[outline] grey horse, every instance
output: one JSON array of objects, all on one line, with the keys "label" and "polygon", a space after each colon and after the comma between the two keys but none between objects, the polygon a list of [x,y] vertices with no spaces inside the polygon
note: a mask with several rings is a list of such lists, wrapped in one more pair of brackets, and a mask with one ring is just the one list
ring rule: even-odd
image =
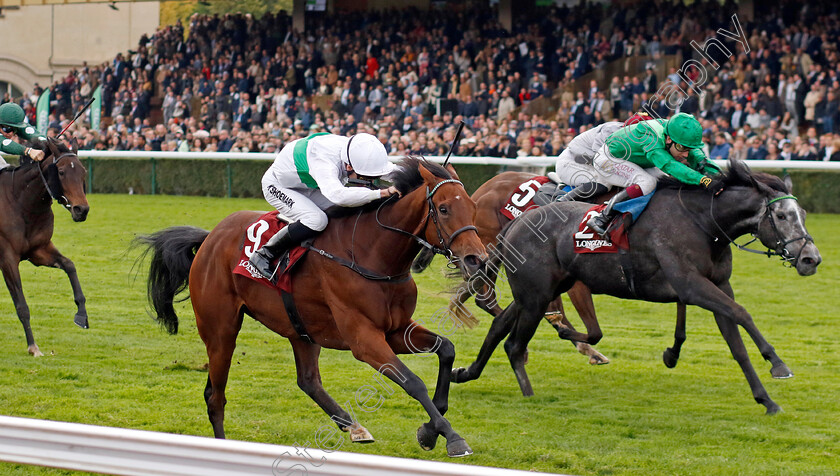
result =
[{"label": "grey horse", "polygon": [[[765,359],[771,363],[771,375],[775,378],[788,378],[794,375],[762,335],[748,312],[734,300],[734,294],[729,281],[732,269],[731,242],[737,237],[751,233],[773,254],[781,256],[803,276],[813,275],[821,261],[819,252],[804,225],[805,213],[793,196],[791,183],[768,174],[751,172],[743,162],[731,161],[724,178],[725,187],[717,197],[698,187],[684,185],[667,178],[660,180],[656,194],[629,232],[630,249],[626,257],[616,254],[576,254],[573,250],[574,235],[591,205],[571,202],[551,204],[528,212],[504,230],[499,249],[486,266],[497,269],[500,263],[505,264],[514,300],[493,322],[476,361],[468,367],[453,370],[453,382],[464,382],[478,378],[498,343],[509,333],[505,348],[523,394],[527,396],[534,394],[525,369],[527,344],[533,336],[548,303],[579,280],[589,287],[593,293],[654,302],[674,302],[696,305],[713,312],[717,324],[732,353],[745,375],[756,401],[766,407],[767,414],[777,413],[781,408],[768,396],[752,365],[737,326],[745,329]],[[678,324],[676,345],[681,344]]]}]

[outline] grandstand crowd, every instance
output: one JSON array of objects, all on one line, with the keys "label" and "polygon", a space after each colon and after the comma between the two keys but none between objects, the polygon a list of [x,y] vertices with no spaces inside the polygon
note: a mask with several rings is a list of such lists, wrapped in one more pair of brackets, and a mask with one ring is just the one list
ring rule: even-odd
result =
[{"label": "grandstand crowd", "polygon": [[[289,141],[320,131],[346,135],[364,131],[378,136],[391,155],[443,155],[452,141],[456,124],[462,119],[468,124],[458,155],[510,157],[558,155],[575,134],[607,120],[623,120],[646,104],[662,118],[679,111],[694,114],[702,121],[708,156],[717,159],[840,160],[840,7],[836,2],[822,1],[782,1],[773,6],[756,6],[755,21],[741,22],[750,50],[729,41],[733,54],[717,69],[706,67],[710,79],[698,86],[696,72],[680,75],[673,67],[664,78],[657,78],[653,68],[638,76],[615,77],[602,89],[594,79],[586,92],[573,93],[572,84],[588,73],[603,70],[608,63],[631,56],[646,56],[653,62],[665,55],[700,58],[689,43],[702,44],[722,27],[732,32],[737,5],[695,2],[690,6],[651,1],[632,8],[610,8],[595,4],[540,9],[516,19],[512,33],[501,28],[492,9],[445,14],[412,10],[354,13],[332,16],[308,15],[306,34],[292,31],[291,18],[282,12],[255,18],[248,14],[192,15],[187,32],[181,22],[142,36],[136,49],[118,54],[111,62],[71,70],[65,78],[51,85],[50,134],[62,129],[101,84],[103,127],[92,131],[83,120],[69,130],[81,149],[114,150],[277,152]],[[665,80],[678,84],[688,97],[674,110],[656,93]],[[34,124],[36,102],[43,89],[38,85],[23,97],[2,99],[18,101]],[[528,104],[543,98],[553,98],[559,106],[546,115],[530,114]]]}]

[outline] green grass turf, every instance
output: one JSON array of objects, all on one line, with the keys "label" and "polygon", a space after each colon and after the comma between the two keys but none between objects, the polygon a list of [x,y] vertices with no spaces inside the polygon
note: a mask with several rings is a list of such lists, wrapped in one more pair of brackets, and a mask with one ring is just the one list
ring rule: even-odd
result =
[{"label": "green grass turf", "polygon": [[[763,384],[784,412],[770,418],[752,398],[744,378],[708,312],[690,307],[683,356],[675,370],[663,367],[661,352],[672,343],[675,307],[597,296],[595,300],[605,338],[596,347],[611,359],[610,365],[593,367],[566,342],[560,342],[548,324],[542,324],[530,346],[529,371],[536,395],[523,399],[501,348],[496,352],[480,380],[452,387],[448,419],[476,452],[461,463],[577,474],[809,474],[840,474],[837,425],[840,420],[840,376],[836,284],[840,275],[840,215],[813,215],[807,221],[825,260],[816,275],[804,279],[775,260],[736,251],[733,282],[737,299],[752,313],[760,329],[795,373],[796,378],[775,381],[751,341],[746,344]],[[33,332],[45,357],[30,358],[10,297],[0,298],[0,350],[4,368],[0,375],[0,395],[7,415],[206,436],[212,436],[203,399],[206,355],[187,302],[179,305],[181,333],[167,336],[151,319],[145,303],[145,268],[137,279],[130,273],[136,253],[125,254],[132,237],[174,225],[189,224],[209,229],[233,210],[268,208],[262,200],[150,196],[92,195],[90,219],[78,225],[57,205],[56,246],[75,262],[87,297],[91,329],[82,331],[71,322],[75,309],[69,284],[62,271],[21,264],[23,285],[32,314]],[[314,446],[316,431],[330,421],[296,385],[293,357],[288,342],[246,317],[238,342],[227,393],[226,431],[229,439]],[[442,440],[432,453],[421,450],[413,437],[418,426],[428,419],[419,404],[397,391],[373,413],[355,412],[377,440],[373,445],[352,445],[346,435],[340,450],[447,461]],[[324,350],[320,365],[326,389],[341,403],[351,400],[358,387],[374,383],[374,370],[345,352]],[[427,321],[447,303],[449,286],[439,258],[430,270],[417,277],[420,293],[416,317]],[[452,335],[457,351],[456,366],[468,365],[475,357],[491,320],[475,311],[483,319],[480,328]],[[438,367],[434,356],[413,355],[403,359],[432,389]],[[55,470],[0,464],[0,474],[63,474]]]}]

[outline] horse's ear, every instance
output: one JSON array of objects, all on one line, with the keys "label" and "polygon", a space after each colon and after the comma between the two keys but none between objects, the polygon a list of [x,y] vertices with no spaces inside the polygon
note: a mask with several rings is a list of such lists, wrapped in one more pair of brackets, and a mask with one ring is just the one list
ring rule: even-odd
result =
[{"label": "horse's ear", "polygon": [[78,155],[79,148],[78,147],[78,141],[74,139],[71,143],[71,150],[74,155]]},{"label": "horse's ear", "polygon": [[793,185],[791,176],[789,174],[785,174],[784,179],[783,179],[788,193],[792,195],[793,193]]},{"label": "horse's ear", "polygon": [[453,165],[448,163],[445,167],[445,169],[449,172],[452,177],[453,178],[457,180],[461,180],[460,179]]},{"label": "horse's ear", "polygon": [[421,164],[418,165],[418,169],[426,185],[432,187],[436,184],[439,179]]}]

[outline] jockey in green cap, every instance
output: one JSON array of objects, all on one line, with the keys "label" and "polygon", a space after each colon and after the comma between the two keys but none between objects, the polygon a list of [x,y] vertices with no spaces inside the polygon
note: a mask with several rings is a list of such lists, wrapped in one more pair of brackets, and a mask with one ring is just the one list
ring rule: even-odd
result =
[{"label": "jockey in green cap", "polygon": [[[5,103],[0,106],[0,132],[2,132],[3,138],[0,142],[0,151],[8,154],[28,157],[36,161],[42,161],[45,155],[44,151],[23,146],[12,140],[15,135],[25,140],[31,141],[40,140],[46,140],[46,137],[38,132],[33,126],[24,122],[25,114],[22,108],[14,103]],[[0,156],[0,169],[4,168],[10,165]]]},{"label": "jockey in green cap", "polygon": [[686,184],[702,185],[716,195],[723,187],[722,181],[714,177],[721,171],[713,162],[709,161],[702,151],[702,126],[693,116],[685,113],[678,113],[666,121],[661,119],[644,121],[619,129],[608,137],[604,145],[592,160],[598,182],[626,188],[611,199],[602,213],[590,219],[586,224],[603,237],[610,220],[616,213],[613,208],[617,203],[651,193],[656,189],[658,170]]}]

